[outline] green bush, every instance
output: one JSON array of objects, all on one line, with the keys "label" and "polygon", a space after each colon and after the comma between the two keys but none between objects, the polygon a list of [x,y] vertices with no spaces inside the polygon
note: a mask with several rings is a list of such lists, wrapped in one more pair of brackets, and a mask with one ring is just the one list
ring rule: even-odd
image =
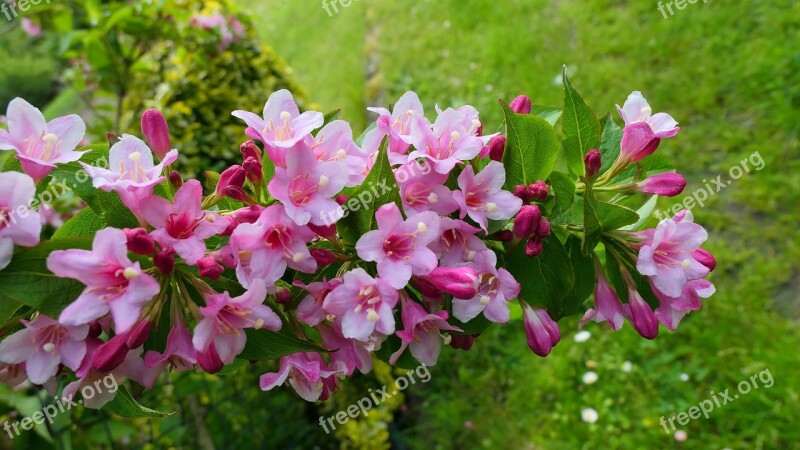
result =
[{"label": "green bush", "polygon": [[57,83],[58,63],[47,50],[45,42],[36,40],[24,34],[20,28],[16,27],[9,32],[0,36],[0,93],[0,106],[4,112],[9,101],[16,97],[23,97],[33,104],[38,105],[45,105],[55,96],[58,87]]}]

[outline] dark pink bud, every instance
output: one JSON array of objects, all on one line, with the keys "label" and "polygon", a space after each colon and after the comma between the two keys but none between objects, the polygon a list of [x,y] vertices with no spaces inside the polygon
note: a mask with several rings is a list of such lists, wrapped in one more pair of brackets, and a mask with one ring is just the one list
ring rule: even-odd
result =
[{"label": "dark pink bud", "polygon": [[602,166],[602,155],[599,150],[593,149],[586,154],[584,158],[586,176],[590,178],[597,176]]},{"label": "dark pink bud", "polygon": [[539,356],[546,357],[551,352],[552,348],[560,342],[561,336],[560,330],[557,323],[550,317],[546,310],[542,308],[525,305],[524,310],[524,323],[528,344],[532,351]]},{"label": "dark pink bud", "polygon": [[159,270],[163,275],[170,275],[174,271],[175,263],[174,254],[175,256],[175,251],[171,248],[167,248],[157,252],[153,259],[154,264]]},{"label": "dark pink bud", "polygon": [[243,167],[238,165],[234,165],[225,170],[221,175],[215,190],[216,194],[220,196],[225,196],[227,188],[233,186],[241,188],[246,180],[246,173]]},{"label": "dark pink bud", "polygon": [[509,242],[514,239],[514,235],[513,231],[509,230],[502,230],[495,232],[493,236],[497,241],[504,242]]},{"label": "dark pink bud", "polygon": [[525,245],[524,250],[525,254],[529,257],[535,257],[540,256],[543,250],[543,246],[542,239],[537,236],[534,236],[527,241]]},{"label": "dark pink bud", "polygon": [[127,246],[128,250],[136,254],[143,255],[153,255],[156,251],[155,240],[148,234],[146,230],[142,228],[128,229],[127,228],[123,230],[127,239]]},{"label": "dark pink bud", "polygon": [[637,184],[637,190],[644,193],[669,197],[673,197],[680,194],[684,189],[686,185],[686,180],[680,174],[673,172],[666,172],[648,178],[642,181]]},{"label": "dark pink bud", "polygon": [[228,221],[228,226],[221,236],[230,236],[237,226],[243,223],[251,224],[256,222],[265,208],[259,205],[252,205],[242,208],[229,215],[223,217]]},{"label": "dark pink bud", "polygon": [[148,338],[152,329],[152,323],[148,320],[142,320],[133,326],[129,331],[125,333],[127,335],[126,346],[130,349],[135,349],[143,345]]},{"label": "dark pink bud", "polygon": [[316,261],[319,267],[325,267],[336,262],[337,256],[332,252],[328,250],[318,248],[309,249],[312,256]]},{"label": "dark pink bud", "polygon": [[621,142],[621,148],[619,160],[626,163],[635,163],[654,153],[660,144],[660,139],[656,138],[651,126],[645,122],[638,122],[626,126],[623,130],[623,136]]},{"label": "dark pink bud", "polygon": [[244,161],[243,166],[247,179],[256,184],[260,183],[263,179],[263,167],[261,161],[253,157],[249,157]]},{"label": "dark pink bud", "polygon": [[340,206],[345,204],[347,201],[349,197],[346,195],[342,194],[335,197],[335,200]]},{"label": "dark pink bud", "polygon": [[530,195],[533,200],[541,201],[545,201],[549,194],[549,187],[544,181],[540,180],[529,186],[529,191]]},{"label": "dark pink bud", "polygon": [[231,270],[236,269],[237,265],[236,256],[231,245],[227,245],[215,252],[214,251],[214,255],[223,266]]},{"label": "dark pink bud", "polygon": [[285,287],[281,286],[278,286],[275,294],[276,302],[280,304],[287,304],[291,302],[291,291]]},{"label": "dark pink bud", "polygon": [[474,269],[467,266],[462,266],[457,268],[441,267],[436,268],[428,275],[424,277],[427,282],[434,287],[439,290],[447,293],[458,299],[471,299],[477,295],[479,276],[478,272]]},{"label": "dark pink bud", "polygon": [[478,334],[474,335],[450,335],[451,337],[450,346],[456,349],[465,350],[465,351],[470,350],[473,346],[475,339],[480,335]]},{"label": "dark pink bud", "polygon": [[515,186],[513,194],[517,197],[521,199],[525,203],[530,202],[531,198],[530,192],[528,186],[524,185]]},{"label": "dark pink bud", "polygon": [[242,202],[251,205],[255,203],[253,199],[244,191],[242,187],[230,185],[224,190],[224,195],[234,200]]},{"label": "dark pink bud", "polygon": [[183,180],[181,174],[177,171],[172,170],[169,174],[168,177],[169,183],[173,186],[177,188],[180,188],[183,184]]},{"label": "dark pink bud", "polygon": [[201,368],[209,374],[213,374],[218,372],[222,369],[224,365],[215,347],[213,340],[208,349],[203,353],[197,351],[197,361]]},{"label": "dark pink bud", "polygon": [[207,278],[214,281],[218,280],[224,271],[224,267],[218,262],[214,256],[207,256],[202,258],[197,261],[197,266],[200,276]]},{"label": "dark pink bud", "polygon": [[659,323],[657,317],[652,309],[636,290],[629,289],[629,303],[623,306],[624,314],[636,331],[643,337],[651,340],[657,337],[659,330]]},{"label": "dark pink bud", "polygon": [[111,371],[120,366],[124,361],[130,348],[126,345],[127,334],[123,333],[112,337],[108,342],[104,343],[98,347],[93,356],[92,362],[92,366],[95,371],[102,373],[106,373]]},{"label": "dark pink bud", "polygon": [[169,134],[169,129],[166,121],[162,113],[156,109],[152,109],[144,112],[141,118],[141,125],[142,131],[150,147],[157,156],[162,160],[171,148]]},{"label": "dark pink bud", "polygon": [[254,158],[260,161],[263,156],[261,151],[258,147],[252,140],[249,140],[240,145],[240,151],[242,155],[243,161],[249,158]]},{"label": "dark pink bud", "polygon": [[98,321],[94,321],[89,325],[89,329],[88,336],[92,338],[95,338],[101,335],[103,331],[102,325]]},{"label": "dark pink bud", "polygon": [[489,150],[488,155],[491,160],[495,161],[502,162],[505,148],[506,144],[506,136],[499,135],[492,138],[488,144]]},{"label": "dark pink bud", "polygon": [[541,238],[545,238],[550,236],[551,234],[550,222],[546,218],[542,218],[539,223],[536,231],[536,235]]},{"label": "dark pink bud", "polygon": [[530,98],[524,95],[519,95],[511,102],[509,106],[511,110],[519,114],[530,114],[532,109],[532,102]]},{"label": "dark pink bud", "polygon": [[515,236],[519,238],[525,238],[535,233],[539,228],[542,215],[540,208],[536,205],[523,205],[514,221],[513,230]]},{"label": "dark pink bud", "polygon": [[713,255],[709,252],[703,249],[696,249],[691,255],[692,257],[703,265],[707,267],[712,272],[716,267],[716,261]]},{"label": "dark pink bud", "polygon": [[310,229],[318,235],[324,238],[330,238],[336,236],[336,225],[330,225],[324,226],[316,225],[309,223],[308,226]]}]

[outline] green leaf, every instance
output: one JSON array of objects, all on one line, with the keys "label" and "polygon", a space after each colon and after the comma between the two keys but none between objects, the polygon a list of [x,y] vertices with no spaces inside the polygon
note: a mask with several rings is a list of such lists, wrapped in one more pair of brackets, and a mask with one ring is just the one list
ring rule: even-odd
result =
[{"label": "green leaf", "polygon": [[559,119],[562,115],[562,109],[556,107],[543,105],[532,105],[531,114],[536,115],[542,118],[548,122],[551,126],[555,126]]},{"label": "green leaf", "polygon": [[550,175],[556,162],[558,151],[558,140],[554,129],[549,123],[540,117],[531,114],[521,115],[512,111],[506,103],[501,100],[500,102],[505,118],[507,142],[503,160],[506,171],[506,189],[512,191],[515,186],[522,184],[528,185],[540,180],[545,180]]},{"label": "green leaf", "polygon": [[575,282],[569,293],[561,303],[558,317],[566,317],[581,312],[584,301],[592,294],[594,286],[596,282],[596,273],[593,258],[589,255],[584,255],[581,248],[582,244],[581,239],[571,234],[566,240],[565,247],[570,259],[575,277]]},{"label": "green leaf", "polygon": [[46,268],[46,259],[52,251],[76,248],[83,249],[89,249],[92,243],[91,239],[83,238],[67,238],[48,241],[35,248],[24,250],[15,255],[10,265],[4,270],[0,272],[0,301],[12,300],[30,307],[52,317],[57,317],[64,308],[75,300],[86,286],[75,280],[57,277]]},{"label": "green leaf", "polygon": [[242,359],[253,360],[275,360],[285,356],[300,352],[316,352],[325,351],[320,346],[304,341],[302,341],[291,335],[280,332],[275,332],[263,329],[259,330],[250,329],[246,329],[247,342],[243,351],[238,357]]},{"label": "green leaf", "polygon": [[599,174],[606,173],[618,158],[620,151],[620,147],[623,131],[614,121],[611,112],[603,120],[603,131],[599,150],[602,157],[602,165]]},{"label": "green leaf", "polygon": [[575,178],[560,172],[553,172],[550,176],[550,183],[555,195],[555,205],[552,214],[557,215],[564,213],[573,205],[575,200],[576,187]]},{"label": "green leaf", "polygon": [[76,215],[65,222],[53,235],[53,239],[59,239],[69,237],[93,237],[97,231],[101,230],[107,226],[105,220],[90,208],[85,208]]},{"label": "green leaf", "polygon": [[583,251],[585,255],[592,251],[600,241],[603,232],[616,230],[620,228],[637,222],[639,215],[634,211],[626,207],[614,204],[601,202],[597,201],[594,197],[591,188],[587,186],[584,196],[584,232]]},{"label": "green leaf", "polygon": [[568,78],[566,65],[563,71],[563,78],[565,97],[564,115],[562,123],[564,138],[563,144],[568,166],[574,173],[583,176],[585,172],[583,157],[589,150],[597,148],[600,143],[600,124],[594,113],[586,104],[581,96],[573,87]]},{"label": "green leaf", "polygon": [[375,211],[382,205],[395,202],[402,211],[402,206],[399,195],[399,190],[387,155],[388,140],[384,139],[380,147],[376,162],[363,183],[348,194],[349,198],[344,206],[345,214],[337,223],[338,231],[347,242],[355,243],[361,236],[375,227]]},{"label": "green leaf", "polygon": [[[388,363],[391,356],[393,354],[399,349],[402,344],[401,339],[394,334],[386,339],[381,345],[381,348],[374,353],[380,360]],[[406,348],[400,356],[393,366],[399,368],[409,370],[414,369],[420,365],[420,364],[412,355],[409,348]]]},{"label": "green leaf", "polygon": [[560,311],[562,302],[570,292],[575,282],[575,276],[569,256],[560,240],[554,234],[543,240],[543,251],[540,256],[532,258],[527,256],[524,252],[523,245],[518,245],[514,252],[507,256],[507,268],[521,285],[520,297],[529,303],[547,308],[551,315],[556,315]]},{"label": "green leaf", "polygon": [[658,200],[659,195],[653,195],[644,205],[637,210],[637,214],[639,215],[639,220],[634,224],[623,227],[620,229],[632,231],[632,230],[636,230],[642,226],[652,215]]},{"label": "green leaf", "polygon": [[163,417],[173,414],[158,411],[148,408],[140,404],[131,394],[125,386],[119,386],[119,390],[113,400],[104,405],[102,409],[117,416],[128,418],[149,417]]}]

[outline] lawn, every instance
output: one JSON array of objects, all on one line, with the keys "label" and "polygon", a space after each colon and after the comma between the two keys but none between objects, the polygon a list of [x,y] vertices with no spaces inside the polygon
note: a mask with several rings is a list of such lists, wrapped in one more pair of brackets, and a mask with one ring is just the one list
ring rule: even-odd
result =
[{"label": "lawn", "polygon": [[[540,104],[562,104],[559,73],[566,63],[572,80],[598,114],[609,112],[633,90],[641,90],[657,111],[668,111],[682,123],[681,135],[660,148],[690,180],[683,197],[660,200],[659,208],[665,210],[694,192],[755,154],[763,158],[764,170],[752,170],[692,210],[710,232],[709,247],[720,262],[713,278],[719,291],[703,310],[691,316],[675,334],[665,333],[655,342],[644,342],[628,329],[613,335],[593,326],[590,341],[575,344],[572,339],[575,321],[561,323],[568,335],[550,357],[541,361],[526,349],[520,323],[484,335],[471,353],[447,352],[433,372],[433,382],[410,393],[409,411],[399,422],[405,428],[398,438],[413,447],[458,448],[672,448],[677,442],[660,427],[659,419],[685,410],[767,368],[774,377],[774,387],[759,389],[682,428],[689,433],[683,448],[799,448],[797,350],[800,346],[797,323],[800,318],[800,242],[797,231],[800,197],[800,46],[800,3],[788,0],[764,2],[699,2],[665,19],[654,2],[618,2],[595,0],[358,1],[330,17],[318,2],[267,2],[240,0],[241,7],[255,13],[260,37],[287,60],[298,80],[321,110],[344,109],[343,118],[366,126],[365,106],[390,104],[408,89],[417,91],[431,112],[434,105],[476,105],[491,130],[501,122],[496,100],[526,93]],[[592,426],[581,421],[580,411],[588,406],[598,411],[600,419]],[[597,384],[584,385],[580,377],[589,369],[600,375]],[[626,360],[633,364],[630,373],[620,369]]]}]

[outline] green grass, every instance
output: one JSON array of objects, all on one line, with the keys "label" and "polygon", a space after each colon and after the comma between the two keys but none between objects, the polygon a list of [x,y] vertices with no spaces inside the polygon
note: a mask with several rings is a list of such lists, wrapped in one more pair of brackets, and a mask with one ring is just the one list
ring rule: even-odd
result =
[{"label": "green grass", "polygon": [[[697,3],[665,20],[652,2],[508,0],[361,1],[329,18],[318,2],[241,2],[257,12],[260,36],[290,62],[297,77],[324,111],[344,107],[344,117],[362,126],[363,107],[391,103],[406,90],[416,90],[427,107],[474,104],[492,129],[501,123],[496,100],[526,93],[539,103],[560,105],[563,97],[557,78],[566,63],[573,83],[600,115],[611,110],[633,90],[641,90],[657,111],[668,111],[682,123],[683,132],[660,148],[689,179],[688,194],[758,150],[767,166],[740,178],[693,212],[710,233],[709,248],[718,256],[719,266],[713,277],[719,292],[675,332],[646,343],[628,329],[613,335],[592,327],[592,340],[576,345],[568,334],[548,359],[540,360],[527,351],[519,324],[484,335],[471,353],[446,352],[428,387],[418,389],[404,435],[413,448],[671,448],[677,445],[658,425],[658,418],[684,410],[768,367],[776,385],[754,392],[684,427],[690,436],[683,448],[797,448],[800,436],[793,421],[800,417],[796,354],[800,344],[796,322],[800,315],[800,251],[797,227],[800,201],[799,152],[800,112],[800,4],[794,1]],[[596,361],[600,382],[591,386],[581,385],[579,376]],[[601,414],[595,426],[582,423],[579,410],[589,405]],[[635,365],[631,374],[617,369],[627,359]],[[660,201],[661,209],[672,205],[680,199]],[[679,381],[681,372],[690,375],[690,382]],[[476,426],[470,431],[463,426],[467,419]],[[574,320],[561,328],[575,329]]]}]

